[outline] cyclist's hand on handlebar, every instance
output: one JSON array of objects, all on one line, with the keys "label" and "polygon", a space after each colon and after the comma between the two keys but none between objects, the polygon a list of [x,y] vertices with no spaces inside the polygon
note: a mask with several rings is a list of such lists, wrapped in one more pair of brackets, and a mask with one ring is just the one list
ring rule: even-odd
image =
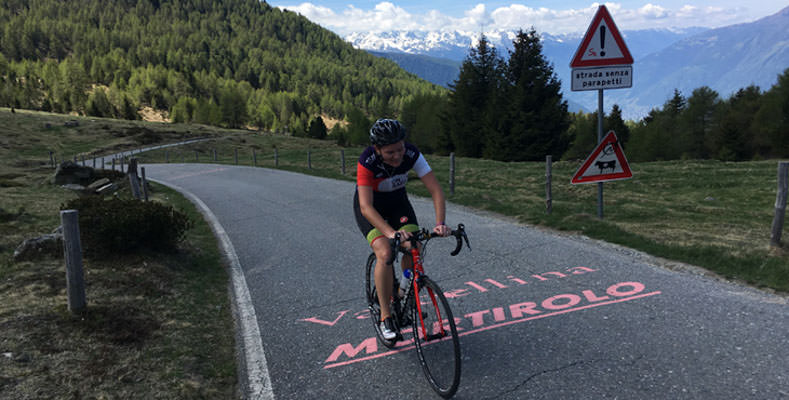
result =
[{"label": "cyclist's hand on handlebar", "polygon": [[444,237],[449,236],[451,233],[451,228],[444,224],[439,224],[441,225],[438,225],[433,228],[433,232],[438,235]]},{"label": "cyclist's hand on handlebar", "polygon": [[401,230],[397,231],[393,231],[389,239],[394,239],[395,235],[399,233],[401,243],[405,242],[414,235],[412,234],[414,233],[404,230]]}]

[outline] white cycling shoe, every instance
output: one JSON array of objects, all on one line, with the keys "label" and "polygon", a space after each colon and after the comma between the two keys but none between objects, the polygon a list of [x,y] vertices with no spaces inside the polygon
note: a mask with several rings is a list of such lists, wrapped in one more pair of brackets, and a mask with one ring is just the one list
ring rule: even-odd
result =
[{"label": "white cycling shoe", "polygon": [[387,340],[394,340],[397,336],[393,320],[390,316],[383,321],[380,322],[380,329],[383,337]]}]

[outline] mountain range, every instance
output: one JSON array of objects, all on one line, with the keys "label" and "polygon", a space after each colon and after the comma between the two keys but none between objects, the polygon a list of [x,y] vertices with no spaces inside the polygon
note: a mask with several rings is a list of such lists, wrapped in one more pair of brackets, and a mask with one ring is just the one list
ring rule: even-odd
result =
[{"label": "mountain range", "polygon": [[[612,104],[619,104],[625,118],[638,119],[668,100],[676,88],[687,97],[698,87],[707,86],[717,91],[722,98],[727,98],[735,91],[753,84],[766,91],[776,82],[776,78],[789,66],[789,6],[775,14],[753,22],[712,29],[698,27],[679,29],[653,29],[622,31],[625,42],[634,59],[632,88],[604,91],[605,107],[609,111]],[[439,85],[447,86],[456,79],[462,61],[479,36],[479,32],[459,32],[399,31],[395,32],[352,34],[345,37],[354,47],[367,50],[376,55],[391,59],[408,71]],[[563,91],[572,111],[592,111],[597,109],[597,91],[571,92],[569,88],[571,70],[569,64],[582,39],[582,34],[555,35],[540,32],[543,42],[543,55],[553,64],[555,73],[563,83]],[[506,59],[515,33],[510,31],[491,31],[484,34],[499,50],[499,54]]]}]

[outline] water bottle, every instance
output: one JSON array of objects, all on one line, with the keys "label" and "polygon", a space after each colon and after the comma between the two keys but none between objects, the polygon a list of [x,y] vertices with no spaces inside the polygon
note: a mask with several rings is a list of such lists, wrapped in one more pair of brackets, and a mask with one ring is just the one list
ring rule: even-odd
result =
[{"label": "water bottle", "polygon": [[403,279],[400,280],[400,298],[404,295],[407,290],[408,286],[409,285],[412,272],[410,269],[406,269],[404,270],[403,271]]}]

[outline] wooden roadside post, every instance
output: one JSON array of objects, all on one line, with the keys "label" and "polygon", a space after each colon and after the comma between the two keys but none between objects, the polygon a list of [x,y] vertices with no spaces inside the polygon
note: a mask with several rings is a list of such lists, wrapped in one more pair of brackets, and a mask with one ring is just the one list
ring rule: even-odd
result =
[{"label": "wooden roadside post", "polygon": [[546,214],[552,214],[552,155],[547,155],[546,158],[546,174],[545,172],[546,178]]},{"label": "wooden roadside post", "polygon": [[276,167],[278,167],[278,150],[275,146],[274,150],[275,166]]},{"label": "wooden roadside post", "polygon": [[145,167],[141,167],[141,175],[142,183],[143,197],[146,202],[149,200],[148,187],[146,176],[146,174]]},{"label": "wooden roadside post", "polygon": [[234,152],[234,156],[235,164],[238,165],[238,149],[236,148]]},{"label": "wooden roadside post", "polygon": [[196,150],[194,151],[195,155],[195,162],[199,162],[199,155],[198,150]]},{"label": "wooden roadside post", "polygon": [[454,195],[455,191],[455,153],[451,151],[450,156],[449,177],[449,181],[450,195]]},{"label": "wooden roadside post", "polygon": [[772,223],[771,238],[770,245],[776,247],[780,247],[783,227],[785,216],[785,211],[787,203],[787,192],[789,189],[789,162],[779,162],[778,169],[778,179],[777,191],[774,214],[774,218]]},{"label": "wooden roadside post", "polygon": [[66,266],[66,270],[68,302],[68,310],[74,314],[80,314],[86,307],[85,286],[82,259],[82,253],[78,220],[78,210],[64,210],[60,212],[63,231],[64,254]]},{"label": "wooden roadside post", "polygon": [[168,163],[169,163],[169,150],[165,150],[165,162]]},{"label": "wooden roadside post", "polygon": [[141,199],[140,186],[139,179],[137,175],[137,158],[131,158],[129,162],[128,171],[128,175],[132,193],[135,199]]},{"label": "wooden roadside post", "polygon": [[342,175],[345,175],[346,173],[345,159],[345,155],[344,150],[341,150],[341,171]]},{"label": "wooden roadside post", "polygon": [[307,153],[308,163],[308,169],[312,169],[311,160],[311,149],[308,149],[308,155]]},{"label": "wooden roadside post", "polygon": [[253,149],[253,166],[257,167],[257,162],[256,151],[257,150]]}]

